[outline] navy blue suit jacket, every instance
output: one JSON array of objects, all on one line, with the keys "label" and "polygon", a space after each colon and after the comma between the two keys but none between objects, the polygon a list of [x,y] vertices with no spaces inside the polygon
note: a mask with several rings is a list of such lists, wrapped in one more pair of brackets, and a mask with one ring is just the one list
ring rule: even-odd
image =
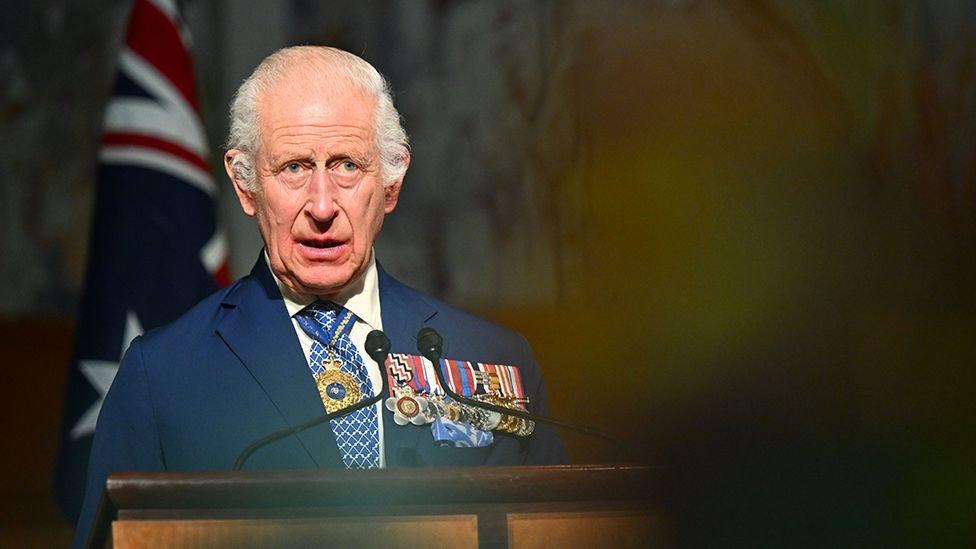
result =
[{"label": "navy blue suit jacket", "polygon": [[[324,408],[277,285],[262,257],[248,276],[202,301],[174,323],[134,339],[101,408],[91,454],[87,490],[75,542],[76,547],[86,539],[106,478],[110,473],[124,471],[191,471],[231,469],[238,453],[250,443],[270,433],[322,415]],[[395,353],[417,354],[415,336],[422,326],[432,326],[444,336],[444,357],[518,366],[530,402],[529,412],[546,415],[548,411],[540,370],[525,339],[518,334],[447,305],[401,284],[379,268],[378,279],[383,326]],[[386,466],[399,467],[551,464],[565,461],[562,445],[552,428],[539,424],[531,437],[519,438],[497,433],[493,444],[484,448],[448,448],[434,445],[429,426],[396,426],[389,411],[383,413]],[[283,469],[338,468],[343,466],[330,424],[325,423],[257,450],[244,467],[248,469]]]}]

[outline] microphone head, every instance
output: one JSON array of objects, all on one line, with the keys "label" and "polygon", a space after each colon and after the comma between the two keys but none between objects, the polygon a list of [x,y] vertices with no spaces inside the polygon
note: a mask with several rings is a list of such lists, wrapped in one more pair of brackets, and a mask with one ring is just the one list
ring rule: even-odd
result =
[{"label": "microphone head", "polygon": [[365,349],[367,354],[375,361],[381,365],[385,361],[385,356],[389,353],[391,345],[389,338],[380,330],[372,330],[367,336],[365,342]]},{"label": "microphone head", "polygon": [[424,327],[418,332],[417,339],[417,347],[422,356],[426,357],[433,362],[436,362],[441,356],[443,345],[443,339],[437,331],[430,327]]}]

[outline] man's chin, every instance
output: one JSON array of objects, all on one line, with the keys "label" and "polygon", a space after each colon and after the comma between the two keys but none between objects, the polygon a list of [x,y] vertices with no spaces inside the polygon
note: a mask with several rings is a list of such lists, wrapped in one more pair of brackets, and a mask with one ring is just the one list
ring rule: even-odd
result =
[{"label": "man's chin", "polygon": [[296,291],[301,294],[309,296],[330,297],[342,291],[349,283],[348,279],[344,282],[305,282],[296,284]]},{"label": "man's chin", "polygon": [[355,271],[351,269],[344,269],[323,274],[319,273],[300,274],[291,278],[291,283],[292,289],[301,294],[312,296],[331,296],[340,292],[351,284],[355,278]]}]

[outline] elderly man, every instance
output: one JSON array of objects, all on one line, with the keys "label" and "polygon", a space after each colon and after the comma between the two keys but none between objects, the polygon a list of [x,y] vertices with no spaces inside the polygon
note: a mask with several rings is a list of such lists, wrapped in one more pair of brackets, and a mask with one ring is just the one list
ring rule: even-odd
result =
[{"label": "elderly man", "polygon": [[[231,127],[225,166],[245,214],[256,218],[265,246],[250,275],[201,302],[175,323],[133,340],[103,405],[92,450],[88,488],[75,544],[85,540],[106,476],[115,471],[187,471],[231,468],[238,453],[256,439],[366,398],[380,390],[383,375],[392,380],[393,397],[423,402],[423,413],[380,404],[269,444],[253,454],[245,468],[414,467],[437,465],[500,465],[557,463],[565,460],[560,440],[548,427],[540,425],[530,434],[494,425],[459,425],[478,436],[463,443],[433,429],[447,414],[432,413],[452,404],[437,398],[433,378],[416,356],[416,333],[430,325],[444,335],[444,357],[452,359],[451,382],[459,392],[517,405],[540,415],[548,412],[540,372],[523,337],[412,290],[385,273],[374,257],[373,245],[386,215],[394,211],[410,159],[408,144],[386,82],[374,68],[356,56],[333,48],[296,46],[270,55],[241,86],[231,106]],[[367,332],[382,329],[390,338],[399,368],[381,368],[362,351]]]}]

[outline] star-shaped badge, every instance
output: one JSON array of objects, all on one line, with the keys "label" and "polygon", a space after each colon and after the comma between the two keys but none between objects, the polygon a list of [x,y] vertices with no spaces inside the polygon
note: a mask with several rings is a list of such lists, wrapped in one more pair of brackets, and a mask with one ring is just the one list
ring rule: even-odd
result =
[{"label": "star-shaped badge", "polygon": [[134,312],[128,310],[119,358],[116,362],[102,360],[84,359],[79,360],[79,369],[99,395],[98,399],[90,407],[79,419],[70,432],[72,439],[77,439],[94,433],[97,419],[104,399],[117,373],[121,359],[134,338],[143,332],[141,325]]},{"label": "star-shaped badge", "polygon": [[430,422],[428,419],[427,412],[429,405],[428,400],[424,397],[416,394],[412,392],[404,392],[395,397],[390,397],[386,399],[385,404],[386,408],[394,413],[394,422],[398,425],[402,426],[411,423],[415,425],[422,425]]}]

